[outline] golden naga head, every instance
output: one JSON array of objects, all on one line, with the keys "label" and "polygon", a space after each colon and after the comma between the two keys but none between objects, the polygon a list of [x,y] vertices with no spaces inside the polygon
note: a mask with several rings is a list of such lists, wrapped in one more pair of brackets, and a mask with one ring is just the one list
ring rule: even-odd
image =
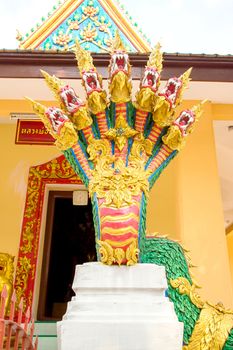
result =
[{"label": "golden naga head", "polygon": [[83,84],[88,95],[95,91],[101,92],[102,90],[102,77],[98,74],[96,69],[93,63],[93,59],[89,52],[82,48],[80,44],[76,41],[75,53],[78,67],[81,75],[82,76]]},{"label": "golden naga head", "polygon": [[162,62],[163,60],[161,50],[161,46],[159,42],[152,51],[147,62],[147,64],[145,68],[143,79],[142,79],[140,84],[140,88],[149,88],[153,91],[156,92],[158,89],[160,82],[160,74],[162,70]]},{"label": "golden naga head", "polygon": [[120,35],[118,31],[116,31],[115,37],[113,40],[112,44],[111,57],[109,67],[110,79],[113,79],[114,75],[120,72],[124,72],[127,76],[129,76],[131,72],[130,71],[129,57],[125,47],[121,39]]},{"label": "golden naga head", "polygon": [[31,102],[34,112],[39,115],[45,126],[53,137],[54,137],[56,141],[55,143],[57,147],[61,150],[65,150],[73,146],[78,141],[78,137],[73,125],[69,118],[66,116],[62,110],[56,107],[47,107],[31,99],[27,98]]},{"label": "golden naga head", "polygon": [[159,95],[164,97],[169,104],[170,105],[170,109],[174,109],[177,105],[179,105],[182,99],[183,93],[184,91],[187,87],[190,80],[190,76],[192,69],[193,68],[189,68],[188,70],[179,77],[173,77],[168,80],[166,85]]},{"label": "golden naga head", "polygon": [[170,78],[167,82],[166,85],[158,95],[158,98],[155,105],[153,112],[153,119],[158,126],[163,127],[170,125],[174,119],[174,111],[177,106],[181,103],[184,91],[187,87],[190,80],[190,75],[193,68],[189,68],[186,72],[182,74],[179,78],[175,77]]},{"label": "golden naga head", "polygon": [[109,66],[109,72],[110,78],[109,89],[111,96],[111,100],[117,103],[126,102],[130,101],[131,97],[131,93],[132,87],[130,76],[131,72],[131,67],[129,63],[129,57],[124,45],[121,39],[118,30],[113,41],[112,48],[111,58]]},{"label": "golden naga head", "polygon": [[167,133],[163,137],[162,139],[165,144],[169,146],[172,150],[176,150],[180,151],[184,146],[186,141],[186,137],[193,131],[195,123],[198,121],[203,111],[202,107],[206,100],[204,100],[199,104],[195,106],[191,109],[183,110],[180,114],[175,120],[169,128]]},{"label": "golden naga head", "polygon": [[68,115],[70,120],[73,122],[77,130],[81,130],[86,127],[92,124],[92,120],[86,107],[86,105],[76,94],[73,88],[63,82],[55,76],[51,76],[45,71],[41,70],[41,72],[44,77],[47,84],[54,94],[56,99],[59,103],[61,108],[64,113]]},{"label": "golden naga head", "polygon": [[41,71],[42,75],[43,75],[48,86],[52,91],[54,94],[56,99],[60,104],[61,109],[63,110],[71,116],[75,114],[80,108],[85,106],[85,104],[76,94],[73,88],[63,82],[58,78],[55,75],[51,76],[46,72],[42,70]]},{"label": "golden naga head", "polygon": [[163,61],[161,50],[161,46],[159,42],[152,51],[149,57],[144,73],[142,80],[141,80],[139,89],[136,94],[136,98],[135,107],[148,112],[152,112],[156,104],[157,98],[156,91],[157,93],[160,83],[160,74],[162,70],[162,59]]},{"label": "golden naga head", "polygon": [[77,40],[76,43],[75,53],[79,70],[82,77],[83,85],[85,89],[87,94],[88,106],[90,110],[93,114],[97,114],[105,110],[107,106],[107,96],[106,92],[102,89],[102,77],[98,73],[93,63],[93,60],[89,52],[82,48]]}]

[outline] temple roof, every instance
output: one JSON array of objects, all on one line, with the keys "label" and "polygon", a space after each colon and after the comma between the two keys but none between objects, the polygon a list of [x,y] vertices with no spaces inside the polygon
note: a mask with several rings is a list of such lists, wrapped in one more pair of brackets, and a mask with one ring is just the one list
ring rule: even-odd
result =
[{"label": "temple roof", "polygon": [[123,9],[115,0],[67,0],[53,9],[53,13],[49,13],[48,19],[43,19],[42,24],[37,24],[36,29],[32,27],[30,35],[27,33],[25,37],[18,33],[19,47],[23,49],[55,50],[64,51],[72,50],[77,39],[82,47],[93,52],[109,52],[111,47],[111,43],[117,29],[126,48],[130,52],[150,52],[150,45],[146,38],[137,29],[137,24],[133,23],[127,12],[124,13]]}]

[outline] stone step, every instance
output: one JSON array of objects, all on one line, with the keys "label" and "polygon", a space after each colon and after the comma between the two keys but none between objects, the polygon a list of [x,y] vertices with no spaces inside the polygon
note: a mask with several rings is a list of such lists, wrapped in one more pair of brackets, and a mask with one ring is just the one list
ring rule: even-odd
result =
[{"label": "stone step", "polygon": [[35,333],[38,337],[38,350],[57,350],[57,323],[53,321],[36,321],[35,324]]},{"label": "stone step", "polygon": [[35,334],[39,336],[42,335],[51,335],[56,336],[57,334],[57,322],[55,321],[35,321]]},{"label": "stone step", "polygon": [[39,336],[38,339],[38,350],[57,350],[58,346],[57,345],[57,336],[53,336],[46,335],[48,336]]}]

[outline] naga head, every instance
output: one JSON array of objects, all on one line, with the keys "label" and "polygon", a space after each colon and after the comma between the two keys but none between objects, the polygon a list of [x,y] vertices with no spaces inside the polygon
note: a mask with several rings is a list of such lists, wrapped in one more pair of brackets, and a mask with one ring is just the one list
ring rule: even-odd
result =
[{"label": "naga head", "polygon": [[125,50],[114,50],[111,56],[110,65],[109,64],[110,75],[110,79],[112,80],[114,76],[120,72],[122,72],[128,77],[130,74],[130,72],[129,57]]},{"label": "naga head", "polygon": [[146,66],[143,78],[141,82],[141,88],[149,88],[154,92],[156,92],[157,91],[160,80],[160,75],[158,71],[155,67],[150,67]]},{"label": "naga head", "polygon": [[166,85],[158,95],[158,98],[155,105],[153,113],[153,119],[157,125],[162,127],[166,126],[171,125],[174,119],[174,110],[181,102],[184,91],[187,87],[190,80],[190,76],[192,68],[190,68],[179,77],[173,77],[168,80]]},{"label": "naga head", "polygon": [[52,131],[57,134],[59,135],[62,127],[65,123],[69,121],[69,119],[59,108],[55,107],[50,107],[45,111],[45,115],[48,119],[51,125]]},{"label": "naga head", "polygon": [[116,32],[112,47],[112,51],[110,63],[109,68],[110,79],[109,88],[111,96],[111,100],[116,103],[127,102],[130,100],[132,87],[130,76],[131,71],[131,67],[129,63],[129,57],[118,32]]},{"label": "naga head", "polygon": [[165,97],[169,104],[171,109],[175,107],[176,105],[177,99],[179,94],[181,90],[182,84],[182,80],[179,78],[173,77],[168,80],[166,85],[164,89],[161,91],[160,95]]},{"label": "naga head", "polygon": [[152,51],[149,57],[147,64],[145,68],[144,75],[140,85],[140,88],[149,88],[155,93],[158,89],[160,82],[160,74],[162,70],[162,62],[163,60],[160,43],[158,43]]},{"label": "naga head", "polygon": [[167,133],[162,138],[163,142],[173,150],[177,150],[180,151],[184,146],[186,142],[186,137],[193,131],[195,123],[198,121],[203,111],[202,107],[206,100],[204,100],[199,104],[195,106],[191,109],[188,109],[181,112],[177,118],[176,118],[168,129]]},{"label": "naga head", "polygon": [[78,111],[80,107],[85,105],[82,101],[76,94],[73,88],[72,89],[69,85],[65,85],[60,88],[59,95],[62,103],[70,114],[74,114]]},{"label": "naga head", "polygon": [[181,112],[179,116],[173,123],[173,125],[177,126],[179,129],[182,135],[182,136],[186,136],[189,132],[190,128],[193,124],[195,121],[195,115],[193,111],[191,110],[185,110]]},{"label": "naga head", "polygon": [[107,106],[107,96],[105,91],[103,90],[102,85],[102,78],[97,72],[95,68],[91,68],[90,70],[82,72],[82,76],[83,82],[87,95],[88,106],[90,110],[93,114],[97,114],[102,111],[104,111]]},{"label": "naga head", "polygon": [[85,106],[85,102],[84,104],[81,99],[77,96],[73,88],[66,84],[54,75],[53,76],[49,75],[46,71],[41,70],[42,75],[43,75],[48,86],[52,91],[56,99],[59,103],[61,108],[64,112],[70,114],[68,115],[73,116],[80,108]]},{"label": "naga head", "polygon": [[82,72],[82,76],[85,89],[86,89],[87,95],[89,95],[95,91],[100,92],[102,92],[102,80],[95,69],[96,68],[92,68],[91,70],[85,71]]},{"label": "naga head", "polygon": [[139,90],[136,94],[136,100],[135,104],[136,108],[138,108],[148,112],[152,112],[156,103],[157,97],[156,93],[160,84],[160,73],[162,69],[162,54],[160,50],[161,48],[159,42],[152,51],[149,57],[147,64],[145,68],[144,74],[140,84]]},{"label": "naga head", "polygon": [[189,68],[188,70],[183,73],[179,78],[175,77],[171,78],[168,80],[166,85],[159,95],[165,98],[166,100],[170,105],[170,109],[174,109],[175,107],[181,103],[181,101],[184,91],[187,87],[190,80],[190,76],[192,69],[193,68]]},{"label": "naga head", "polygon": [[105,92],[102,87],[102,77],[98,73],[93,63],[93,60],[89,52],[82,48],[76,40],[76,48],[75,52],[78,66],[87,95],[88,106],[92,113],[96,114],[102,111],[104,111],[107,106],[107,96]]},{"label": "naga head", "polygon": [[50,107],[46,109],[44,106],[39,104],[32,100],[34,111],[39,114],[46,127],[47,127],[51,134],[56,140],[55,143],[57,147],[61,150],[65,150],[76,144],[78,137],[73,125],[69,118],[63,113],[63,111],[56,107]]},{"label": "naga head", "polygon": [[93,60],[90,53],[82,48],[76,40],[76,47],[75,52],[79,70],[82,77],[83,84],[85,88],[87,95],[87,101],[90,111],[94,114],[104,111],[107,106],[107,96],[106,92],[102,89],[102,77],[98,74],[96,69],[93,63]]},{"label": "naga head", "polygon": [[96,69],[93,63],[93,60],[89,52],[82,48],[78,42],[77,40],[76,42],[76,48],[75,52],[78,66],[80,73],[82,77],[83,83],[84,86],[88,96],[93,92],[98,91],[96,92],[101,92],[103,91],[102,86],[102,77],[98,74]]}]

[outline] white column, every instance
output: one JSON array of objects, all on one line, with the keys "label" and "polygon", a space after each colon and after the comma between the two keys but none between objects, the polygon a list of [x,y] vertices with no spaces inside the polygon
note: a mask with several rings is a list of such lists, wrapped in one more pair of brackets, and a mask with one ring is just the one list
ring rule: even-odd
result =
[{"label": "white column", "polygon": [[183,324],[178,321],[172,304],[165,295],[167,284],[164,267],[151,264],[139,264],[132,266],[107,266],[100,263],[88,263],[76,266],[76,271],[73,286],[76,295],[68,305],[67,311],[62,321],[58,323],[58,350],[182,350]]}]

